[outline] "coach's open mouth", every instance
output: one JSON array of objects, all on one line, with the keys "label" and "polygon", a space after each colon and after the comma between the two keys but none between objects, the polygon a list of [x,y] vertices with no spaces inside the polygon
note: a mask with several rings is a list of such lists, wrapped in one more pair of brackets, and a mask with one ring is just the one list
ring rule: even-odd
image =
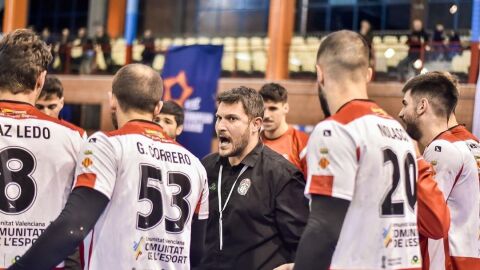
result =
[{"label": "coach's open mouth", "polygon": [[224,135],[219,135],[218,137],[220,145],[221,146],[226,146],[231,143],[231,139],[228,136]]}]

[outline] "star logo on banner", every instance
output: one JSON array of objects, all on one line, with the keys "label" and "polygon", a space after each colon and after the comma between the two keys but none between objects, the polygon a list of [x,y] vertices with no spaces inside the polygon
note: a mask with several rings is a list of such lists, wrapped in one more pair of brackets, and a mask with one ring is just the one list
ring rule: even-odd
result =
[{"label": "star logo on banner", "polygon": [[[164,86],[165,90],[164,97],[164,101],[172,100],[176,102],[181,106],[183,107],[185,102],[193,93],[193,88],[188,84],[187,77],[185,71],[181,70],[176,76],[172,77],[168,77],[164,79]],[[172,98],[172,88],[177,84],[181,87],[182,91],[180,97],[177,99]]]}]

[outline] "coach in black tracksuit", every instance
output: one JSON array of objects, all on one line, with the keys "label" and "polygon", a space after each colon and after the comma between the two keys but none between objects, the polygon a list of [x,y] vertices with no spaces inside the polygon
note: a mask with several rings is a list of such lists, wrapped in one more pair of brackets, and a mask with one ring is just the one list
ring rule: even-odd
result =
[{"label": "coach in black tracksuit", "polygon": [[308,216],[308,208],[307,201],[303,195],[305,182],[302,173],[283,157],[264,145],[258,138],[263,116],[263,100],[255,90],[244,87],[240,87],[223,93],[217,98],[219,104],[215,129],[219,140],[219,153],[211,154],[202,160],[207,172],[210,191],[209,200],[210,207],[205,252],[200,269],[272,269],[285,263],[294,261],[295,252]]}]

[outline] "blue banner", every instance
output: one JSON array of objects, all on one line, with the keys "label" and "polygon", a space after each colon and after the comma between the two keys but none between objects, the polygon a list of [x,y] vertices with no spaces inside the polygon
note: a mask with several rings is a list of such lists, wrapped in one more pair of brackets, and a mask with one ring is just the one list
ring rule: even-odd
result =
[{"label": "blue banner", "polygon": [[182,46],[169,48],[166,54],[166,59],[162,74],[164,81],[164,95],[163,100],[173,100],[183,107],[185,111],[184,129],[182,134],[177,138],[178,142],[185,147],[200,159],[211,152],[211,144],[214,132],[214,115],[216,108],[215,98],[217,90],[218,81],[221,71],[221,62],[223,51],[223,46],[209,45],[194,45],[192,46]]},{"label": "blue banner", "polygon": [[471,37],[471,41],[477,42],[480,41],[480,0],[473,0],[472,17],[472,24]]}]

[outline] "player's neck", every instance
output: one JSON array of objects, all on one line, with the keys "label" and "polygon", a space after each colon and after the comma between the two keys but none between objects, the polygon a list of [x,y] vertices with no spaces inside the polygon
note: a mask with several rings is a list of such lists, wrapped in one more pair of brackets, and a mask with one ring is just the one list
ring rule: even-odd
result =
[{"label": "player's neck", "polygon": [[236,156],[227,157],[231,166],[235,166],[241,163],[241,162],[257,145],[259,141],[258,133],[257,135],[256,133],[255,138],[250,138],[249,142],[242,152],[242,153]]},{"label": "player's neck", "polygon": [[452,113],[450,116],[448,123],[448,128],[451,128],[456,126],[459,125],[459,124],[456,118],[455,114]]},{"label": "player's neck", "polygon": [[0,91],[0,100],[7,100],[21,102],[27,103],[32,105],[33,106],[35,104],[37,97],[35,92],[33,91],[32,91],[27,94],[17,94],[15,95],[11,93],[8,91]]},{"label": "player's neck", "polygon": [[264,130],[264,136],[268,139],[273,140],[271,139],[276,139],[280,137],[287,132],[289,128],[288,124],[284,121],[283,121],[278,128],[272,131],[270,131]]},{"label": "player's neck", "polygon": [[149,113],[140,113],[132,110],[128,112],[124,112],[120,111],[117,114],[117,119],[119,128],[123,127],[127,122],[134,120],[139,120],[152,121],[153,119],[153,114]]},{"label": "player's neck", "polygon": [[331,113],[334,114],[344,105],[348,102],[357,99],[368,99],[367,91],[367,87],[366,83],[345,83],[343,84],[335,84],[329,85],[328,105]]},{"label": "player's neck", "polygon": [[419,142],[422,147],[426,147],[439,135],[443,132],[447,130],[448,128],[447,122],[443,119],[437,119],[439,118],[428,121],[422,125],[421,124],[421,129],[422,137],[419,141]]}]

